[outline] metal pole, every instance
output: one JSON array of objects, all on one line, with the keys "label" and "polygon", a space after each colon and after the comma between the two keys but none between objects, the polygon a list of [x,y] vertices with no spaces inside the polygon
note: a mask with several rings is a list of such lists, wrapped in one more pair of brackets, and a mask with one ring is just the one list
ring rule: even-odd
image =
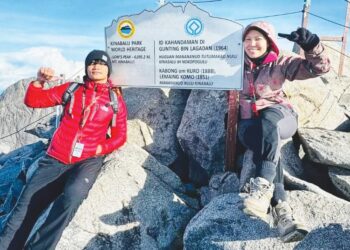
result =
[{"label": "metal pole", "polygon": [[349,29],[350,13],[350,2],[348,2],[347,5],[347,9],[345,22],[345,26],[342,39],[342,44],[341,53],[340,57],[339,62],[338,76],[342,76],[343,75],[344,59],[344,55],[346,51],[347,38],[347,34]]}]

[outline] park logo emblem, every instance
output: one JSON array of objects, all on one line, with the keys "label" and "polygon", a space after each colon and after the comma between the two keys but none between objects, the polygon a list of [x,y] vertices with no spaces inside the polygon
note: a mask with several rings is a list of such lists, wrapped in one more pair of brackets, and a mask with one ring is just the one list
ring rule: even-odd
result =
[{"label": "park logo emblem", "polygon": [[187,21],[185,25],[185,29],[188,35],[195,36],[200,35],[204,28],[203,22],[200,19],[196,18],[191,18],[191,19]]},{"label": "park logo emblem", "polygon": [[131,20],[127,19],[119,22],[117,30],[119,34],[122,38],[128,38],[132,37],[135,32],[135,26],[133,22]]}]

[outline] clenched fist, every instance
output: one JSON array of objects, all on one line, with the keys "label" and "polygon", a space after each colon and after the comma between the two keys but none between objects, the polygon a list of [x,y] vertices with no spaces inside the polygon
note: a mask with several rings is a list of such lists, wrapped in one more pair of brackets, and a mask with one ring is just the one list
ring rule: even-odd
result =
[{"label": "clenched fist", "polygon": [[42,83],[45,83],[43,82],[48,81],[52,79],[54,75],[54,70],[51,68],[46,67],[42,67],[38,70],[37,75],[37,81],[38,81]]}]

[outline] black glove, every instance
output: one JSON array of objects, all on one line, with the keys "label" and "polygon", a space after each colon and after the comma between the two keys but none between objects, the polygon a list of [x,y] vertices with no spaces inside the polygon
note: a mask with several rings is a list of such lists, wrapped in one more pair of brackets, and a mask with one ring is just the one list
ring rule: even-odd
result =
[{"label": "black glove", "polygon": [[290,35],[288,34],[278,33],[278,36],[285,38],[291,41],[295,42],[305,51],[309,51],[313,49],[320,41],[319,37],[315,34],[312,33],[308,30],[304,28],[299,28],[295,31],[293,33],[292,31]]}]

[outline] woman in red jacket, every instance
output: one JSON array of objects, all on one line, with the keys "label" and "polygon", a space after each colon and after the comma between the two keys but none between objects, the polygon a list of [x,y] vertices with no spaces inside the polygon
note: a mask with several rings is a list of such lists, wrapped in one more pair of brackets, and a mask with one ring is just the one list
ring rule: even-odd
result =
[{"label": "woman in red jacket", "polygon": [[[117,92],[118,109],[116,121],[111,124],[115,114],[111,106],[110,90],[114,86],[109,78],[111,71],[111,61],[106,51],[94,50],[87,55],[85,62],[85,72],[84,83],[74,93],[64,109],[61,122],[54,134],[46,154],[38,163],[38,168],[23,190],[10,216],[4,229],[0,235],[0,249],[54,249],[59,240],[64,229],[71,220],[80,204],[87,196],[90,189],[95,181],[103,163],[103,156],[115,150],[124,144],[126,140],[127,118],[126,106],[121,94]],[[62,104],[63,95],[71,83],[67,83],[48,89],[43,88],[45,81],[51,80],[54,74],[53,70],[49,68],[39,68],[37,80],[30,83],[24,100],[26,105],[33,108],[44,108]],[[28,237],[39,215],[52,201],[53,205],[44,223],[29,240]],[[107,136],[109,128],[111,133]]]}]

